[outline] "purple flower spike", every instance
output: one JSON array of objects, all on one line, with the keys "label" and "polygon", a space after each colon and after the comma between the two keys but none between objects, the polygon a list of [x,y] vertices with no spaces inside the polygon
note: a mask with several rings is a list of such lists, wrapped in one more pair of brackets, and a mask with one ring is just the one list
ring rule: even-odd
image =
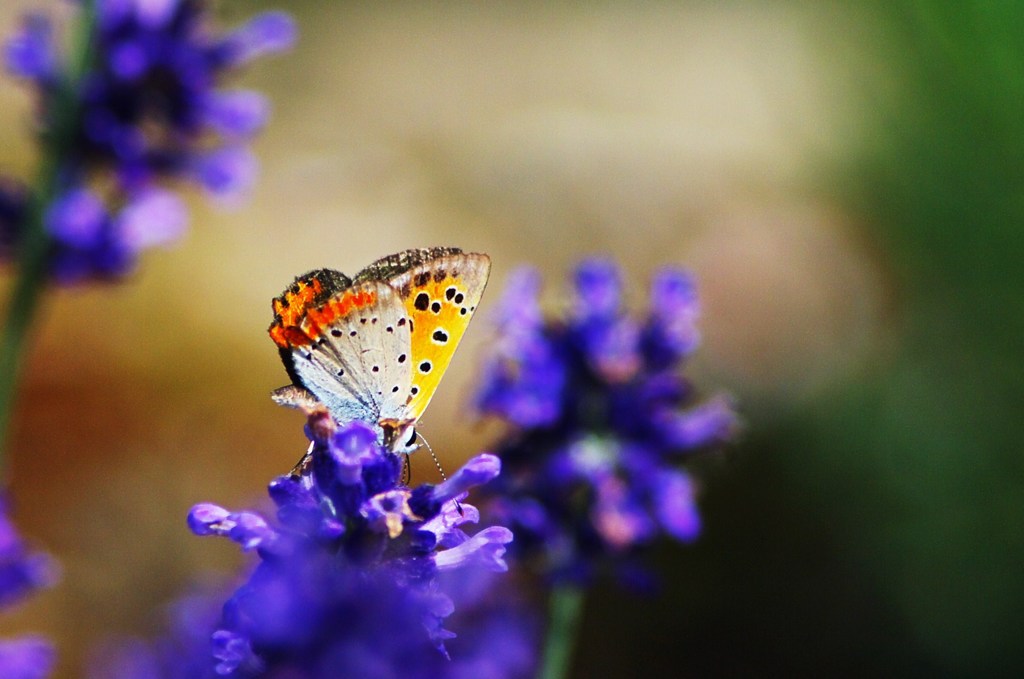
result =
[{"label": "purple flower spike", "polygon": [[483,367],[485,375],[476,398],[478,407],[482,412],[501,413],[504,418],[522,427],[541,427],[556,421],[560,414],[562,394],[567,378],[565,363],[561,348],[547,338],[538,298],[540,282],[539,274],[534,269],[522,268],[510,274],[509,283],[500,303],[496,323],[499,329],[494,355]]},{"label": "purple flower spike", "polygon": [[[217,35],[211,28],[214,3],[179,0],[100,0],[95,4],[96,20],[90,27],[90,59],[84,74],[72,68],[73,55],[64,54],[47,18],[29,15],[18,32],[5,43],[7,69],[30,83],[37,93],[38,130],[44,143],[61,140],[52,177],[57,197],[46,209],[45,229],[51,241],[47,250],[49,275],[56,283],[71,284],[91,279],[118,279],[133,271],[140,252],[179,239],[188,221],[184,205],[162,186],[185,179],[203,186],[212,197],[230,202],[242,199],[257,179],[257,162],[246,144],[266,124],[269,102],[257,92],[222,90],[221,85],[237,66],[258,56],[286,48],[295,41],[295,23],[284,13],[264,13],[232,33]],[[24,211],[16,215],[0,214],[0,258],[10,260],[30,216]],[[51,126],[58,120],[67,128],[56,132]]]},{"label": "purple flower spike", "polygon": [[214,504],[195,505],[188,520],[195,534],[225,536],[260,555],[258,566],[226,602],[213,638],[214,654],[209,661],[219,675],[246,678],[273,676],[319,679],[340,676],[446,676],[435,663],[447,653],[444,642],[455,635],[444,627],[455,607],[438,579],[441,571],[472,577],[475,572],[506,570],[503,554],[512,532],[501,526],[491,526],[469,537],[458,526],[480,519],[477,510],[468,504],[459,509],[449,498],[497,476],[500,465],[495,457],[481,454],[439,487],[425,485],[410,489],[401,483],[402,460],[378,443],[376,431],[362,422],[338,424],[323,412],[310,414],[306,430],[312,444],[307,474],[280,477],[271,483],[270,492],[278,511],[273,525],[252,512],[230,512]]},{"label": "purple flower spike", "polygon": [[36,637],[24,637],[19,639],[7,640],[0,640],[0,675],[6,679],[43,679],[49,675],[56,659],[55,653],[52,647],[46,640]]},{"label": "purple flower spike", "polygon": [[690,478],[675,468],[693,451],[709,449],[728,441],[736,431],[736,416],[729,400],[720,396],[700,403],[690,382],[681,374],[684,361],[699,342],[695,323],[700,309],[692,275],[675,269],[664,269],[654,280],[649,314],[640,317],[622,307],[622,284],[618,268],[609,260],[593,259],[580,264],[573,277],[577,303],[564,318],[545,319],[532,314],[538,308],[536,278],[518,276],[512,283],[506,299],[530,311],[510,309],[498,324],[498,336],[485,366],[476,402],[480,412],[504,419],[509,426],[508,436],[495,447],[507,472],[485,489],[498,516],[505,517],[517,539],[510,548],[553,579],[586,582],[604,566],[625,567],[639,551],[663,536],[683,541],[693,540],[701,530],[695,495]]}]

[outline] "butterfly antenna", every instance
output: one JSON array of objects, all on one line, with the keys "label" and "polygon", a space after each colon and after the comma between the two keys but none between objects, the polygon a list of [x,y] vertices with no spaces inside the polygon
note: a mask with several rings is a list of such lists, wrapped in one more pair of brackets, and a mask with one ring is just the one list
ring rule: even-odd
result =
[{"label": "butterfly antenna", "polygon": [[[447,476],[438,458],[425,438],[417,431],[417,437],[421,439],[424,445],[430,453],[431,456],[440,475],[443,482],[448,481]],[[455,503],[460,516],[464,516],[462,505],[457,499]]]}]

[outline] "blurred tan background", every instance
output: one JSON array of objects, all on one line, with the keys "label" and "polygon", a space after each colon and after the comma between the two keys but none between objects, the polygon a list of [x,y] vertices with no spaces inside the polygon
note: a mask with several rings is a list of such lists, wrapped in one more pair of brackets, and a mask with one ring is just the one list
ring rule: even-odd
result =
[{"label": "blurred tan background", "polygon": [[[863,103],[855,103],[849,73],[877,73],[877,55],[855,48],[871,21],[840,8],[820,9],[797,3],[340,3],[336,2],[218,3],[225,26],[268,6],[288,8],[298,19],[301,37],[293,53],[257,63],[238,83],[268,92],[275,114],[256,146],[263,171],[251,200],[239,206],[214,206],[192,193],[193,225],[178,247],[146,256],[136,277],[121,285],[52,292],[40,319],[14,423],[11,478],[18,524],[35,543],[57,555],[64,567],[63,583],[0,621],[0,633],[35,630],[57,637],[63,677],[77,676],[87,648],[108,634],[157,632],[160,606],[207,573],[226,572],[238,562],[233,546],[191,537],[184,523],[189,507],[204,500],[239,508],[263,503],[266,482],[289,468],[305,448],[300,415],[274,407],[267,394],[287,379],[266,332],[272,298],[299,273],[325,265],[351,273],[379,256],[414,246],[449,245],[490,253],[496,267],[480,313],[424,420],[422,430],[450,469],[484,445],[489,435],[467,412],[468,391],[488,329],[488,313],[512,267],[531,262],[545,274],[550,305],[557,308],[567,272],[583,254],[611,254],[625,265],[631,299],[643,302],[650,273],[663,264],[687,265],[700,276],[705,344],[691,369],[703,387],[733,391],[753,426],[791,414],[891,350],[895,299],[878,245],[853,215],[819,188],[820,172],[842,160],[862,140]],[[30,98],[8,77],[0,87],[0,171],[29,177],[34,165]],[[63,3],[8,0],[0,8],[0,34],[9,35],[20,13],[34,6],[65,15]],[[413,478],[432,479],[430,461],[417,460]]]}]

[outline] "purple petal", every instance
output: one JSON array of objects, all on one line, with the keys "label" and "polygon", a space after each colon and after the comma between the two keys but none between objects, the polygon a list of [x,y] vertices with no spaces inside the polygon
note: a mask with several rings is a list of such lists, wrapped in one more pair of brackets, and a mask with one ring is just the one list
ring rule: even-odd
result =
[{"label": "purple petal", "polygon": [[591,511],[591,518],[595,528],[610,548],[617,550],[625,550],[652,537],[655,532],[656,527],[631,488],[617,477],[610,476],[603,479],[595,488],[597,498]]},{"label": "purple petal", "polygon": [[224,147],[201,156],[195,161],[194,170],[197,180],[211,193],[220,198],[235,198],[248,191],[254,184],[257,172],[256,159],[250,151],[243,147]]},{"label": "purple petal", "polygon": [[111,70],[117,78],[129,82],[134,81],[146,73],[150,65],[150,57],[143,43],[137,40],[125,40],[110,46],[108,53],[108,59]]},{"label": "purple petal", "polygon": [[455,609],[454,602],[446,595],[440,592],[435,592],[420,600],[427,607],[422,616],[423,624],[431,640],[437,648],[448,659],[449,657],[443,642],[456,637],[454,633],[443,628],[444,620],[453,613]]},{"label": "purple petal", "polygon": [[659,273],[653,280],[651,298],[651,324],[658,347],[667,349],[673,357],[685,356],[696,349],[700,341],[700,335],[696,325],[700,314],[700,306],[693,275],[677,269],[666,269]]},{"label": "purple petal", "polygon": [[664,418],[664,435],[671,446],[686,450],[721,443],[730,439],[737,425],[737,417],[729,399],[723,396],[719,396],[685,412],[672,414]]},{"label": "purple petal", "polygon": [[502,334],[502,340],[512,348],[519,346],[520,341],[526,339],[523,334],[533,336],[543,324],[543,317],[538,299],[541,287],[541,280],[539,272],[535,268],[523,266],[516,269],[509,275],[502,298],[498,303],[498,316],[497,323]]},{"label": "purple petal", "polygon": [[224,508],[210,503],[202,503],[194,506],[189,512],[187,521],[190,529],[197,536],[215,535],[226,535],[232,526],[230,520],[231,512]]},{"label": "purple petal", "polygon": [[135,0],[135,12],[140,24],[149,29],[159,29],[165,26],[173,16],[181,4],[181,0]]},{"label": "purple petal", "polygon": [[493,455],[485,453],[471,459],[450,478],[434,488],[434,499],[443,502],[464,494],[469,488],[486,483],[500,475],[501,465],[500,459]]},{"label": "purple petal", "polygon": [[188,215],[185,205],[176,195],[169,191],[158,189],[151,189],[143,192],[132,200],[117,217],[117,233],[122,246],[133,254],[149,248],[169,244],[181,237],[187,227]]},{"label": "purple petal", "polygon": [[229,675],[244,664],[259,663],[258,659],[253,652],[249,640],[239,634],[226,630],[218,630],[213,634],[211,639],[214,649],[213,655],[219,661],[216,667],[216,672],[221,675]]},{"label": "purple petal", "polygon": [[96,8],[98,21],[101,27],[107,30],[129,17],[134,0],[96,0]]},{"label": "purple petal", "polygon": [[458,546],[439,552],[435,558],[435,564],[439,570],[448,570],[462,567],[471,564],[480,566],[493,571],[506,571],[508,567],[503,558],[506,549],[505,545],[513,541],[513,534],[509,529],[499,526],[492,526],[479,532]]},{"label": "purple petal", "polygon": [[46,227],[50,235],[57,240],[72,247],[88,248],[96,245],[101,235],[107,216],[106,210],[101,200],[88,189],[77,188],[66,193],[51,204],[46,215]]},{"label": "purple petal", "polygon": [[412,520],[415,518],[409,507],[409,501],[410,491],[403,489],[394,489],[382,493],[378,493],[362,504],[360,511],[361,515],[379,532],[387,532],[391,539],[398,537],[401,533],[406,519]]},{"label": "purple petal", "polygon": [[642,356],[640,352],[640,328],[632,319],[623,318],[613,321],[590,325],[583,332],[584,350],[594,370],[610,383],[624,383],[635,375],[642,365]]},{"label": "purple petal", "polygon": [[266,543],[271,542],[276,537],[276,533],[260,515],[250,512],[239,512],[232,515],[234,523],[228,534],[233,541],[241,545],[245,552],[262,546]]},{"label": "purple petal", "polygon": [[45,17],[37,14],[29,14],[23,21],[20,31],[7,40],[4,47],[5,62],[8,69],[14,76],[43,82],[51,81],[56,77],[57,61],[53,41],[52,23]]},{"label": "purple petal", "polygon": [[225,46],[229,53],[228,65],[240,65],[262,55],[287,49],[294,44],[297,33],[295,22],[290,15],[282,12],[266,12],[253,18],[227,36]]},{"label": "purple petal", "polygon": [[662,476],[655,490],[655,508],[659,521],[668,533],[683,541],[692,541],[698,536],[701,528],[701,521],[695,502],[693,484],[687,476],[678,472],[666,472]]},{"label": "purple petal", "polygon": [[457,504],[453,501],[448,501],[442,507],[441,511],[434,517],[420,526],[420,530],[428,531],[434,534],[438,545],[445,547],[453,547],[465,541],[468,537],[457,527],[466,523],[478,523],[480,519],[480,512],[475,506],[464,503]]},{"label": "purple petal", "polygon": [[574,284],[581,309],[580,313],[585,318],[606,318],[615,314],[619,309],[621,302],[621,282],[618,267],[609,259],[591,259],[584,261],[578,266],[574,276]]},{"label": "purple petal", "polygon": [[358,484],[362,482],[363,466],[378,459],[379,451],[376,446],[377,434],[371,427],[361,422],[354,422],[337,430],[332,436],[325,456],[319,460],[320,464],[314,466],[318,481],[326,488],[334,480],[346,485]]},{"label": "purple petal", "polygon": [[263,95],[252,91],[236,91],[234,92],[215,92],[208,97],[204,106],[204,116],[207,124],[226,136],[241,138],[250,136],[258,132],[265,124],[269,114],[269,102]]},{"label": "purple petal", "polygon": [[247,551],[273,543],[277,536],[276,531],[260,516],[252,512],[244,512],[231,513],[221,507],[208,503],[202,503],[193,507],[188,516],[188,524],[193,533],[200,536],[211,535],[225,536],[242,546],[243,550]]}]

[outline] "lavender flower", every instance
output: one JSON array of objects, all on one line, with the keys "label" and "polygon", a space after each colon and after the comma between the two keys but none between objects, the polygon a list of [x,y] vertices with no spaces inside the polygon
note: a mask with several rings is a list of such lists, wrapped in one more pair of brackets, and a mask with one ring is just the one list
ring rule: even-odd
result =
[{"label": "lavender flower", "polygon": [[[6,43],[5,56],[9,72],[33,85],[38,93],[39,128],[53,167],[49,187],[37,187],[49,250],[48,267],[55,281],[69,283],[89,278],[117,278],[132,270],[141,251],[175,241],[184,230],[188,213],[178,197],[160,186],[170,180],[193,181],[215,196],[229,198],[245,191],[255,179],[255,161],[245,144],[266,122],[270,106],[261,94],[245,90],[220,90],[219,83],[238,67],[260,55],[287,48],[294,41],[295,27],[286,14],[267,12],[225,35],[212,31],[210,3],[202,0],[94,0],[82,3],[83,21],[88,21],[89,47],[83,55],[64,55],[59,51],[50,20],[38,13],[24,18],[21,30]],[[10,258],[27,229],[23,199],[10,210],[11,192],[0,190],[0,257]]]},{"label": "lavender flower", "polygon": [[36,591],[54,584],[57,577],[56,565],[49,556],[41,553],[30,551],[15,529],[7,515],[7,502],[0,497],[0,609],[7,608],[20,602]]},{"label": "lavender flower", "polygon": [[258,554],[261,560],[246,582],[229,598],[212,639],[218,674],[241,677],[415,676],[427,657],[443,657],[446,642],[455,635],[443,627],[454,605],[439,583],[441,573],[506,570],[503,554],[512,537],[510,530],[494,525],[469,536],[460,526],[480,519],[476,507],[460,502],[469,487],[492,480],[500,472],[496,457],[484,454],[471,460],[445,483],[411,488],[401,485],[402,458],[378,446],[373,429],[360,422],[338,426],[325,412],[311,414],[307,430],[312,443],[308,474],[276,478],[268,488],[278,512],[274,523],[253,512],[232,512],[213,504],[196,505],[189,514],[189,525],[197,535],[221,535]]},{"label": "lavender flower", "polygon": [[679,466],[690,452],[727,441],[737,422],[728,400],[721,396],[695,405],[694,389],[679,371],[700,340],[695,325],[699,310],[692,277],[673,268],[660,273],[654,281],[650,310],[644,318],[623,311],[620,275],[614,264],[604,260],[584,261],[575,273],[576,302],[566,319],[546,320],[539,309],[539,275],[528,269],[514,274],[503,301],[497,336],[475,401],[480,412],[506,420],[510,430],[497,449],[507,472],[488,489],[498,520],[512,526],[518,536],[516,550],[557,581],[585,582],[602,563],[626,564],[639,549],[663,535],[686,542],[695,538],[701,529],[693,481]]},{"label": "lavender flower", "polygon": [[[455,601],[456,610],[448,620],[450,625],[460,630],[459,636],[446,643],[452,657],[444,656],[431,645],[416,641],[425,631],[417,617],[405,618],[410,611],[389,609],[387,598],[374,600],[378,592],[351,593],[354,612],[369,613],[371,617],[362,621],[362,631],[350,620],[346,638],[333,628],[336,643],[350,654],[334,667],[326,667],[321,674],[329,676],[405,676],[438,679],[525,679],[536,676],[538,621],[533,618],[516,588],[495,581],[504,574],[477,568],[440,572],[438,586]],[[211,654],[211,638],[220,627],[222,605],[228,593],[209,590],[187,595],[168,608],[170,627],[165,635],[149,642],[138,638],[120,639],[103,644],[90,663],[88,679],[217,679],[217,660]],[[404,636],[391,640],[384,633],[376,640],[371,632],[374,625],[385,627],[392,634],[410,633],[414,642],[401,646]],[[292,675],[299,678],[320,675],[303,669]],[[265,674],[272,677],[279,668],[267,668]],[[384,591],[396,592],[394,583]],[[387,614],[398,614],[389,622]],[[398,662],[406,663],[397,672]]]},{"label": "lavender flower", "polygon": [[[20,602],[39,589],[52,585],[56,579],[56,565],[47,555],[30,551],[16,531],[7,514],[6,501],[0,498],[0,609],[8,608]],[[54,652],[49,643],[38,637],[29,636],[16,639],[0,640],[0,677],[12,679],[40,679],[48,675],[54,660]]]},{"label": "lavender flower", "polygon": [[40,638],[31,636],[12,640],[0,640],[0,675],[6,679],[42,679],[49,675],[55,659],[55,655],[52,646],[46,641]]}]

